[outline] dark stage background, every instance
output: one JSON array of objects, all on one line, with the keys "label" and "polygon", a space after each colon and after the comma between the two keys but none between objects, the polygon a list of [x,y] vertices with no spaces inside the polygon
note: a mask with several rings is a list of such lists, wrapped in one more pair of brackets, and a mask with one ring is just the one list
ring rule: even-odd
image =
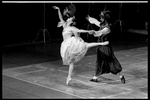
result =
[{"label": "dark stage background", "polygon": [[[14,44],[35,43],[41,41],[43,41],[43,31],[39,31],[44,28],[44,24],[46,29],[48,30],[48,35],[46,32],[45,37],[46,41],[57,42],[61,42],[62,40],[62,36],[61,31],[62,33],[62,28],[57,28],[57,24],[59,20],[57,11],[52,8],[55,4],[55,6],[59,6],[62,11],[66,6],[70,5],[70,3],[19,3],[2,3],[2,30],[1,34],[2,40],[2,46],[12,45]],[[75,12],[76,20],[76,25],[78,28],[89,29],[93,29],[97,30],[97,28],[93,26],[88,27],[87,24],[88,23],[85,18],[88,14],[93,17],[98,18],[99,18],[99,14],[104,8],[106,4],[106,10],[110,10],[112,13],[113,35],[117,35],[120,34],[119,28],[119,22],[115,21],[119,19],[119,14],[121,14],[121,18],[120,18],[123,22],[123,30],[124,32],[129,29],[145,29],[145,22],[148,21],[148,3],[122,3],[121,11],[121,13],[119,12],[121,4],[121,3],[73,3],[76,7],[76,14]],[[86,40],[87,36],[81,35],[82,38]],[[45,12],[45,19],[44,16],[44,10]]]}]

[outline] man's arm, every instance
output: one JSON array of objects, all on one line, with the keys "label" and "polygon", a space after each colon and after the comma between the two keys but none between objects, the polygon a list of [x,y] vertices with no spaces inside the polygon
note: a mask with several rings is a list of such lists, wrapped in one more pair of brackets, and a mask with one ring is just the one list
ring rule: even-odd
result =
[{"label": "man's arm", "polygon": [[94,36],[97,37],[101,36],[102,34],[106,34],[110,33],[110,29],[106,27],[104,29],[97,31],[96,30]]}]

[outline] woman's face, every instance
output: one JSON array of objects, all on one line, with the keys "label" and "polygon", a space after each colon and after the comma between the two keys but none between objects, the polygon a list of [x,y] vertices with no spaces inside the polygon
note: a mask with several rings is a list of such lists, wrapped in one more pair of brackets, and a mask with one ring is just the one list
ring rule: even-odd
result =
[{"label": "woman's face", "polygon": [[74,17],[70,17],[72,18],[68,18],[67,21],[68,25],[71,25],[73,22]]},{"label": "woman's face", "polygon": [[70,25],[73,21],[72,22],[73,19],[72,18],[68,18],[67,21],[68,24]]}]

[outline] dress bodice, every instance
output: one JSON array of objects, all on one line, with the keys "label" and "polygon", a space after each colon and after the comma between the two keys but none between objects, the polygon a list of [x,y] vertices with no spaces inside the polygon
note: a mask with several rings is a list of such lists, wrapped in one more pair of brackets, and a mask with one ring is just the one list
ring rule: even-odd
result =
[{"label": "dress bodice", "polygon": [[71,30],[68,29],[70,28],[65,28],[62,33],[64,41],[65,40],[71,37],[72,37],[73,33],[72,34]]},{"label": "dress bodice", "polygon": [[65,40],[71,37],[72,37],[73,34],[70,32],[63,32],[62,36],[63,34],[63,37],[64,41]]},{"label": "dress bodice", "polygon": [[103,42],[108,41],[108,35],[103,35],[99,37],[98,38],[98,42]]}]

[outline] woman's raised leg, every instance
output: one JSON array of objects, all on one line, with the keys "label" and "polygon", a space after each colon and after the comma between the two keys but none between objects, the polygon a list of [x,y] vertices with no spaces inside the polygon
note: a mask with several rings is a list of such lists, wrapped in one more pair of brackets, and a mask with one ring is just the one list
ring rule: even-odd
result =
[{"label": "woman's raised leg", "polygon": [[100,45],[106,45],[110,42],[106,41],[105,42],[101,42],[93,43],[87,43],[87,48],[89,48]]}]

